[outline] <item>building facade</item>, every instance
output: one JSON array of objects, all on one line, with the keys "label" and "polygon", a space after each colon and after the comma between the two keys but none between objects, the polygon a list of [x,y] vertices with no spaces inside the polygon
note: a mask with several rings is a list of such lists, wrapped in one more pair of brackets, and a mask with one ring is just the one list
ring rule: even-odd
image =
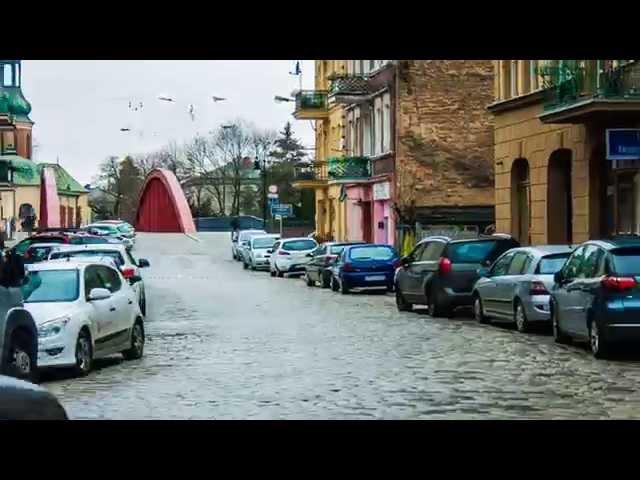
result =
[{"label": "building facade", "polygon": [[62,226],[79,226],[89,222],[91,213],[89,208],[87,191],[59,164],[35,163],[32,159],[32,131],[33,123],[29,117],[31,106],[24,96],[21,89],[21,62],[17,60],[0,60],[0,221],[9,222],[13,219],[18,231],[33,220],[35,228],[40,214],[41,192],[40,186],[43,168],[51,168],[55,176],[60,207],[60,218]]},{"label": "building facade", "polygon": [[488,108],[495,116],[496,221],[498,230],[512,233],[524,244],[573,243],[614,234],[640,234],[640,91],[640,67],[635,60],[503,60],[495,62],[494,102]]}]

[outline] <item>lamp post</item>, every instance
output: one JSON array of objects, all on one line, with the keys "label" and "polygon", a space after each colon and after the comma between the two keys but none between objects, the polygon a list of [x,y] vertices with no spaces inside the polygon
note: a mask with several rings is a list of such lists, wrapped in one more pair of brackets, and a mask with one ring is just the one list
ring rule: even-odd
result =
[{"label": "lamp post", "polygon": [[263,192],[262,193],[263,219],[264,227],[266,231],[267,223],[267,161],[265,156],[262,160],[256,159],[254,162],[254,170],[261,170]]}]

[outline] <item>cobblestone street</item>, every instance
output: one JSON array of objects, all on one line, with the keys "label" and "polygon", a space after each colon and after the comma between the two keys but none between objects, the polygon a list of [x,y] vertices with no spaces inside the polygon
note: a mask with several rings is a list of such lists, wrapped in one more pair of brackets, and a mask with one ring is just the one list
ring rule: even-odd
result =
[{"label": "cobblestone street", "polygon": [[271,278],[268,273],[244,271],[241,264],[232,260],[228,234],[199,234],[199,242],[178,234],[139,234],[134,254],[151,261],[151,267],[143,271],[147,294],[147,342],[144,359],[125,363],[119,356],[98,362],[96,370],[85,378],[68,378],[59,373],[47,375],[42,383],[59,398],[72,418],[131,419],[486,419],[524,418],[557,419],[636,418],[640,412],[640,356],[612,361],[596,361],[582,346],[558,346],[547,333],[519,334],[510,328],[479,324],[461,314],[453,319],[433,319],[420,312],[398,313],[392,294],[362,294],[342,295],[318,288],[310,288],[297,278]]}]

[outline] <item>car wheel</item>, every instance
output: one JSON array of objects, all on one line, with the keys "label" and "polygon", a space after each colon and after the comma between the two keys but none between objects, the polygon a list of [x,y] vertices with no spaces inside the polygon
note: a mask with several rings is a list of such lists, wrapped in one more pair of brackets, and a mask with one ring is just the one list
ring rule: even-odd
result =
[{"label": "car wheel", "polygon": [[451,314],[451,310],[444,307],[438,298],[437,292],[435,287],[432,287],[429,295],[428,296],[428,314],[433,317],[449,317]]},{"label": "car wheel", "polygon": [[483,310],[482,301],[479,295],[477,293],[474,298],[473,309],[475,319],[478,323],[485,324],[489,323],[489,318],[484,315]]},{"label": "car wheel", "polygon": [[16,331],[10,340],[8,373],[9,375],[20,379],[33,381],[35,378],[35,373],[37,362],[37,352],[33,352],[33,341],[28,333],[21,331]]},{"label": "car wheel", "polygon": [[350,290],[346,281],[345,280],[341,280],[339,284],[340,288],[340,292],[343,294],[347,294],[351,291]]},{"label": "car wheel", "polygon": [[243,269],[246,270],[248,269],[248,267],[247,263],[243,261]]},{"label": "car wheel", "polygon": [[146,316],[146,295],[142,294],[140,299],[139,304],[140,310],[143,315]]},{"label": "car wheel", "polygon": [[280,271],[276,266],[276,274],[278,278],[283,278],[284,276],[284,272]]},{"label": "car wheel", "polygon": [[309,277],[308,273],[305,273],[305,279],[307,286],[312,287],[316,286],[315,285],[315,282]]},{"label": "car wheel", "polygon": [[607,340],[603,338],[599,327],[596,321],[592,321],[589,326],[589,342],[592,354],[596,358],[601,359],[608,358],[611,353],[611,345]]},{"label": "car wheel", "polygon": [[330,288],[331,286],[331,276],[325,273],[323,273],[322,276],[322,283],[321,281],[322,288]]},{"label": "car wheel", "polygon": [[561,329],[557,316],[556,309],[552,302],[550,312],[554,342],[561,344],[567,344],[571,342],[571,338],[564,333]]},{"label": "car wheel", "polygon": [[520,300],[516,299],[515,303],[514,314],[514,322],[518,331],[522,333],[527,333],[530,329],[530,325],[526,317],[526,313],[525,313],[523,304]]},{"label": "car wheel", "polygon": [[256,266],[254,262],[252,261],[251,260],[250,268],[253,272],[254,271],[256,270]]},{"label": "car wheel", "polygon": [[270,275],[271,277],[275,277],[276,276],[276,272],[272,269],[270,267]]},{"label": "car wheel", "polygon": [[335,278],[335,277],[332,276],[330,281],[331,283],[331,287],[332,291],[337,292],[341,289],[340,288],[339,284]]},{"label": "car wheel", "polygon": [[413,307],[414,306],[410,303],[406,301],[399,288],[399,287],[396,286],[395,290],[395,294],[397,309],[400,311],[412,311]]},{"label": "car wheel", "polygon": [[79,333],[76,344],[76,350],[75,355],[76,359],[76,363],[73,369],[76,375],[81,376],[86,376],[91,371],[93,360],[93,354],[91,342],[91,338],[87,330],[83,329]]},{"label": "car wheel", "polygon": [[122,352],[123,357],[127,360],[131,360],[140,359],[143,355],[145,341],[145,337],[143,323],[141,319],[137,319],[132,329],[131,336],[131,343],[130,348]]}]

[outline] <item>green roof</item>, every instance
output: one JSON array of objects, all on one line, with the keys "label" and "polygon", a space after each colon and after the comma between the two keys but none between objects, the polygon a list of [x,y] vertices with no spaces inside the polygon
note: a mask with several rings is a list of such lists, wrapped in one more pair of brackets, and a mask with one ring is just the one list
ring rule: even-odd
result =
[{"label": "green roof", "polygon": [[87,193],[86,189],[69,174],[64,168],[57,164],[41,163],[37,163],[17,155],[1,155],[0,161],[9,161],[14,170],[14,184],[22,186],[39,186],[40,182],[42,169],[46,166],[54,169],[57,187],[59,194],[76,194]]}]

